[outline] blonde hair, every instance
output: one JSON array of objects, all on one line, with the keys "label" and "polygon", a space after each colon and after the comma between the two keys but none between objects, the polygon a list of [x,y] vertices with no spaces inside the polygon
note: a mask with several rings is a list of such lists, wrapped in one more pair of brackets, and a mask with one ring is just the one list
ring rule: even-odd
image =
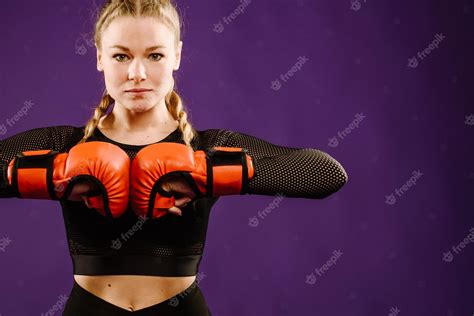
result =
[{"label": "blonde hair", "polygon": [[[175,6],[171,0],[108,0],[99,12],[95,25],[94,34],[94,38],[97,49],[101,50],[101,40],[103,32],[111,23],[115,18],[124,16],[141,17],[156,17],[174,31],[175,44],[175,48],[178,48],[181,36],[181,26],[180,17]],[[173,118],[179,122],[178,127],[182,134],[182,138],[186,145],[190,146],[196,132],[188,121],[188,117],[182,99],[175,90],[175,81],[173,78],[173,86],[171,90],[165,97],[166,106]],[[84,129],[84,136],[77,144],[83,143],[92,135],[100,120],[106,113],[114,99],[108,93],[105,88],[101,101],[95,109],[92,117],[87,123]]]}]

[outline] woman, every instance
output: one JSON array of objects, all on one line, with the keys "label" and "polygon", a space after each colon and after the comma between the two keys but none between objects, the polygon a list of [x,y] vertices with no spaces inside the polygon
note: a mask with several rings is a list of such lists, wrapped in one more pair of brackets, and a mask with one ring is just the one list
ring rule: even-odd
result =
[{"label": "woman", "polygon": [[[279,193],[289,197],[321,199],[337,191],[347,182],[348,177],[343,167],[329,155],[316,149],[306,149],[278,146],[249,135],[222,129],[195,130],[188,121],[184,106],[174,87],[173,71],[179,70],[182,47],[180,36],[180,19],[175,7],[169,0],[113,0],[107,2],[99,13],[95,28],[95,42],[97,49],[97,69],[104,73],[106,90],[92,117],[84,127],[60,126],[32,129],[0,141],[0,182],[0,197],[19,197],[8,184],[7,166],[19,152],[49,149],[64,153],[79,145],[94,141],[110,143],[124,151],[132,162],[140,150],[153,144],[170,143],[184,144],[194,151],[217,147],[244,148],[253,161],[254,173],[244,194],[275,195]],[[186,181],[177,177],[163,183],[162,188],[176,196],[175,205],[169,208],[165,216],[144,221],[129,209],[110,221],[92,207],[87,194],[97,189],[97,185],[87,182],[76,184],[67,200],[62,199],[61,203],[74,270],[74,284],[63,315],[124,315],[132,312],[137,315],[211,315],[197,283],[196,277],[203,252],[210,210],[218,197],[197,197]],[[113,110],[106,114],[113,103]]]}]

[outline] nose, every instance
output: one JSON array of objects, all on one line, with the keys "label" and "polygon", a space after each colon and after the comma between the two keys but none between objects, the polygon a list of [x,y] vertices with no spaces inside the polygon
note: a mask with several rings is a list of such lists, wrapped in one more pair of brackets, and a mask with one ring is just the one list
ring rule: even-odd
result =
[{"label": "nose", "polygon": [[128,74],[129,80],[132,80],[137,82],[146,79],[146,70],[144,65],[138,60],[140,59],[134,59],[130,65],[129,68]]}]

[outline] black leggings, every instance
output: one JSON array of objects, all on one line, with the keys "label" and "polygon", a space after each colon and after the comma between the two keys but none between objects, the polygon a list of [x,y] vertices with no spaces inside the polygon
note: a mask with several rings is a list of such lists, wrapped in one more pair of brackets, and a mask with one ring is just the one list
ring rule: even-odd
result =
[{"label": "black leggings", "polygon": [[150,315],[159,316],[177,316],[181,315],[206,316],[212,316],[208,308],[203,295],[196,281],[183,291],[171,298],[155,305],[135,311],[128,311],[104,300],[89,292],[83,288],[74,280],[74,284],[64,310],[63,316],[107,316],[111,315],[115,316],[128,315],[146,316]]}]

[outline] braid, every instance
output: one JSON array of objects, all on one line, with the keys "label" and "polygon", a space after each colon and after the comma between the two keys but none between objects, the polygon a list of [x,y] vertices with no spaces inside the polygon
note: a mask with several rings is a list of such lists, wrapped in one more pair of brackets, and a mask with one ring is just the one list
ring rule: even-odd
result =
[{"label": "braid", "polygon": [[93,133],[99,122],[101,117],[105,115],[111,104],[114,100],[105,90],[102,98],[100,103],[95,109],[94,114],[90,120],[87,123],[84,129],[84,136],[78,144],[84,143]]},{"label": "braid", "polygon": [[185,109],[182,99],[174,89],[174,79],[173,81],[173,88],[169,94],[165,98],[166,104],[169,112],[170,112],[174,119],[178,120],[179,125],[178,127],[181,132],[183,136],[182,135],[183,140],[187,146],[191,146],[191,142],[196,135],[196,131],[188,121],[188,115]]}]

